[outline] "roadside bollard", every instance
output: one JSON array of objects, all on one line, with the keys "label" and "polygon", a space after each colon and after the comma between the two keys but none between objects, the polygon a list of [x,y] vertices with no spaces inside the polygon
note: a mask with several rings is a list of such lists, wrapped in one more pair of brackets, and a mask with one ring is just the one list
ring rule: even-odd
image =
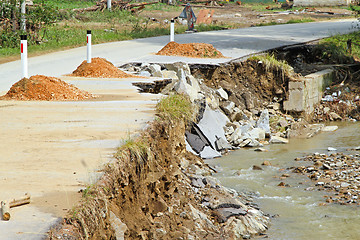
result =
[{"label": "roadside bollard", "polygon": [[91,63],[91,30],[87,30],[87,63]]},{"label": "roadside bollard", "polygon": [[170,30],[170,42],[173,42],[174,40],[174,19],[171,19]]},{"label": "roadside bollard", "polygon": [[28,68],[27,51],[27,35],[23,35],[19,36],[21,37],[20,45],[21,55],[22,75],[22,78],[28,78]]},{"label": "roadside bollard", "polygon": [[111,7],[112,1],[111,0],[107,0],[107,8],[110,12],[111,11]]}]

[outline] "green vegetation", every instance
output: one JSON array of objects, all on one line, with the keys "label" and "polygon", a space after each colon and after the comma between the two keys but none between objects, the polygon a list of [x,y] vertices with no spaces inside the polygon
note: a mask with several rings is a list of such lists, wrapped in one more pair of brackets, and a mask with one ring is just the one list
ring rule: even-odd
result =
[{"label": "green vegetation", "polygon": [[277,60],[274,55],[275,54],[267,54],[263,55],[258,55],[250,57],[249,60],[261,61],[263,65],[264,63],[267,72],[268,71],[271,69],[276,69],[277,71],[281,71],[282,73],[287,75],[291,75],[293,68],[284,60]]},{"label": "green vegetation", "polygon": [[[345,63],[352,62],[354,58],[359,59],[360,55],[360,32],[358,31],[349,34],[343,35],[337,35],[330,38],[325,39],[321,40],[319,44],[315,47],[318,52],[318,55],[324,60],[328,62]],[[351,45],[351,54],[347,44],[348,40],[351,40],[352,44]]]},{"label": "green vegetation", "polygon": [[162,119],[172,119],[176,120],[183,119],[186,121],[190,121],[194,120],[194,107],[191,102],[188,96],[178,94],[174,94],[160,100],[157,105],[157,112],[158,116]]},{"label": "green vegetation", "polygon": [[49,6],[60,9],[68,9],[81,8],[85,8],[91,6],[93,6],[96,2],[96,0],[33,0],[33,3],[36,4],[45,4],[48,6]]},{"label": "green vegetation", "polygon": [[[27,27],[28,31],[29,54],[42,53],[86,45],[85,36],[86,29],[91,29],[93,34],[92,40],[94,44],[115,41],[119,41],[150,37],[165,35],[169,34],[169,25],[167,24],[153,22],[149,19],[137,16],[127,11],[114,10],[110,12],[108,11],[97,11],[78,13],[69,9],[89,7],[95,4],[96,0],[77,0],[73,1],[67,0],[35,0],[37,7],[28,10],[28,20]],[[13,31],[12,25],[5,28],[0,26],[3,31],[0,37],[0,58],[11,57],[19,55],[18,45],[21,32],[20,30]],[[153,10],[171,11],[179,9],[183,7],[171,6],[161,3],[146,6],[146,8]],[[206,31],[226,29],[231,26],[217,25],[208,25],[202,24],[196,27],[199,32]],[[187,26],[176,24],[175,31],[178,34],[183,33],[187,30]],[[13,7],[9,6],[10,8],[6,12],[10,19]],[[17,15],[17,21],[20,21],[20,15]],[[32,26],[41,26],[34,29]]]},{"label": "green vegetation", "polygon": [[300,19],[292,19],[288,21],[283,23],[281,22],[274,22],[274,21],[266,23],[262,23],[255,25],[258,26],[268,26],[273,25],[288,24],[303,23],[314,22],[314,20],[310,18],[304,18]]}]

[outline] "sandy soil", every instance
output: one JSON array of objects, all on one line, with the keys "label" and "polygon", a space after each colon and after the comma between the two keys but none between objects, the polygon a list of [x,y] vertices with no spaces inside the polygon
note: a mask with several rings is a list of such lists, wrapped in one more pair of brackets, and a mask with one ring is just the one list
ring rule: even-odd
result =
[{"label": "sandy soil", "polygon": [[[15,219],[30,207],[36,207],[42,212],[51,214],[57,217],[62,217],[77,203],[80,196],[79,190],[84,189],[86,184],[92,184],[100,174],[96,171],[112,157],[115,147],[119,146],[121,139],[126,139],[130,134],[134,134],[145,126],[147,122],[153,118],[153,108],[158,96],[147,94],[139,94],[135,88],[131,85],[131,81],[140,81],[144,79],[131,79],[124,81],[117,79],[88,79],[69,77],[62,77],[63,80],[88,91],[98,96],[96,100],[64,102],[22,101],[0,101],[0,144],[0,200],[6,200],[23,196],[27,191],[32,197],[32,204],[18,208],[13,212]],[[29,223],[37,219],[28,219]]]}]

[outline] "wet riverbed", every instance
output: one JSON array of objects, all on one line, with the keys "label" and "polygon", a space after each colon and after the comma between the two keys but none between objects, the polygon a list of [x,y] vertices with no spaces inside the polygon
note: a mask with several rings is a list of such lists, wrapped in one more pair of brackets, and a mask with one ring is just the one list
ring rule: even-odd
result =
[{"label": "wet riverbed", "polygon": [[[360,123],[340,123],[338,131],[319,134],[311,139],[292,139],[288,145],[272,145],[264,146],[269,152],[256,152],[252,149],[238,150],[222,158],[206,161],[212,165],[218,165],[220,172],[215,176],[226,186],[243,192],[253,192],[254,200],[263,211],[275,217],[271,219],[271,226],[267,233],[269,239],[360,239],[360,206],[331,204],[322,207],[325,200],[324,196],[330,193],[316,190],[310,191],[304,190],[314,184],[305,176],[293,173],[285,168],[295,166],[306,165],[307,163],[294,161],[295,157],[300,157],[317,152],[328,154],[327,147],[334,147],[339,152],[346,152],[347,149],[356,147],[360,145]],[[254,164],[262,167],[264,171],[252,170]],[[261,166],[261,165],[265,160],[270,161],[273,166]],[[278,178],[284,173],[290,174],[290,178],[282,179]],[[278,187],[280,181],[290,185],[290,187]],[[355,154],[360,152],[349,152]]]}]

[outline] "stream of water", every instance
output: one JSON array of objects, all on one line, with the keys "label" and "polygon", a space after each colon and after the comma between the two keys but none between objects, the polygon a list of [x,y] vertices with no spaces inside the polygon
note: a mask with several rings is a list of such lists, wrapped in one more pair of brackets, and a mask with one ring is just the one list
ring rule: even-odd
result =
[{"label": "stream of water", "polygon": [[[313,184],[306,176],[293,173],[285,168],[295,166],[304,165],[304,163],[294,161],[295,157],[300,157],[317,152],[328,154],[327,147],[334,147],[340,152],[345,152],[350,148],[360,146],[360,123],[340,123],[337,132],[324,132],[310,139],[291,139],[290,143],[285,145],[272,145],[264,146],[269,152],[256,152],[252,149],[244,149],[236,151],[224,157],[206,161],[211,165],[219,166],[219,171],[215,176],[226,186],[244,192],[254,192],[254,200],[264,212],[276,217],[271,218],[271,225],[267,233],[268,239],[317,239],[360,239],[360,206],[332,204],[321,206],[325,202],[324,196],[330,194],[322,191],[306,191],[305,189]],[[252,170],[253,165],[260,166],[266,160],[270,161],[272,166],[262,166],[263,171]],[[292,176],[281,181],[278,177],[287,172]],[[277,186],[282,181],[291,187],[281,187]],[[355,154],[360,152],[351,152]]]}]

